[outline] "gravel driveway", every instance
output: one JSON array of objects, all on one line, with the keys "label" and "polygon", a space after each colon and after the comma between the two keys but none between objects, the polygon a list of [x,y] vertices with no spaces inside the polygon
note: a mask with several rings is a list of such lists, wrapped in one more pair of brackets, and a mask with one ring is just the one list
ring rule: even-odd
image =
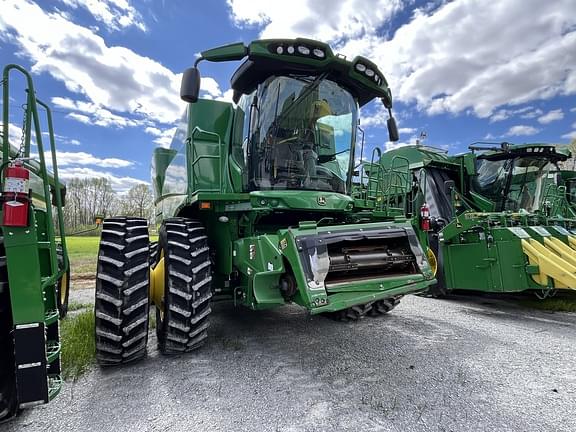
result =
[{"label": "gravel driveway", "polygon": [[192,354],[167,358],[157,354],[154,336],[149,342],[149,356],[145,361],[126,367],[102,370],[97,368],[75,383],[67,383],[61,395],[51,404],[26,411],[18,419],[0,427],[4,431],[382,431],[576,431],[576,315],[520,309],[498,300],[465,297],[452,300],[436,300],[409,296],[388,316],[377,319],[367,318],[358,323],[344,324],[309,315],[295,307],[259,312],[250,312],[224,304],[216,305],[208,346]]}]

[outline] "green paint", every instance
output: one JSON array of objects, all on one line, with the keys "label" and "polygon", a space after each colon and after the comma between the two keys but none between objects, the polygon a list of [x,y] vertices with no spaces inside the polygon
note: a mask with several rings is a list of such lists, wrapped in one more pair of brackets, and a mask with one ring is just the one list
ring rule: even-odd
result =
[{"label": "green paint", "polygon": [[[65,186],[59,181],[52,117],[50,107],[37,98],[31,76],[26,70],[17,65],[9,65],[4,68],[3,79],[2,183],[0,189],[4,187],[4,170],[11,161],[22,157],[25,166],[30,172],[33,199],[29,207],[29,227],[15,227],[1,226],[0,230],[3,237],[7,268],[15,352],[28,351],[40,340],[45,339],[38,352],[44,352],[43,358],[35,358],[39,362],[46,362],[46,367],[42,366],[43,382],[30,382],[23,368],[15,368],[17,376],[17,397],[18,405],[40,399],[47,401],[59,394],[61,386],[59,359],[60,355],[58,312],[56,298],[56,283],[69,268],[66,240],[64,236],[56,237],[54,227],[57,222],[60,233],[64,233],[63,204],[60,192]],[[8,128],[10,116],[10,79],[13,72],[22,74],[27,84],[23,144],[20,149],[10,146]],[[44,112],[52,164],[52,172],[48,172],[39,111]],[[19,389],[20,385],[37,386],[39,393],[34,400],[25,400]],[[30,152],[32,132],[37,146],[38,160],[30,159]],[[27,328],[43,330],[44,337],[37,340]],[[62,250],[62,266],[58,261],[57,249]],[[0,208],[0,220],[4,219]]]},{"label": "green paint", "polygon": [[439,240],[435,254],[443,256],[443,273],[448,290],[457,289],[494,292],[518,292],[528,290],[548,290],[550,286],[540,286],[531,276],[540,272],[537,266],[531,265],[522,249],[521,238],[532,238],[543,243],[546,229],[550,235],[568,244],[567,230],[576,228],[576,214],[569,202],[569,195],[566,191],[566,180],[575,176],[559,173],[554,163],[567,159],[568,155],[562,148],[549,144],[538,143],[519,145],[505,143],[500,146],[488,147],[471,147],[472,152],[453,156],[442,150],[424,146],[408,146],[385,153],[379,163],[385,168],[390,168],[395,157],[404,157],[408,159],[413,178],[420,186],[413,196],[415,213],[426,201],[433,217],[440,217],[446,222],[445,226],[438,225],[429,233],[420,230],[418,217],[413,220],[420,239],[438,236]]},{"label": "green paint", "polygon": [[[248,46],[233,44],[202,52],[200,60],[220,62],[245,56],[250,60],[240,67],[231,80],[237,106],[224,102],[202,99],[188,106],[184,124],[177,130],[170,149],[156,149],[153,160],[153,180],[158,221],[171,216],[199,218],[206,227],[214,261],[213,283],[216,294],[229,296],[237,303],[254,309],[262,309],[294,302],[316,313],[337,310],[375,300],[424,290],[434,279],[405,211],[406,196],[410,191],[408,162],[404,157],[389,170],[377,169],[367,179],[369,187],[365,190],[353,184],[352,168],[355,160],[356,121],[359,107],[379,97],[388,108],[392,105],[390,91],[382,73],[368,59],[357,57],[351,61],[335,56],[328,45],[305,39],[252,41]],[[345,254],[370,256],[374,261],[363,268],[354,263],[348,269]],[[411,264],[399,265],[387,258],[388,249]],[[358,63],[372,69],[378,78],[370,78],[356,68]],[[337,255],[342,262],[328,272],[329,258]],[[385,193],[393,191],[394,200],[384,200]],[[287,55],[291,46],[296,52]]]}]

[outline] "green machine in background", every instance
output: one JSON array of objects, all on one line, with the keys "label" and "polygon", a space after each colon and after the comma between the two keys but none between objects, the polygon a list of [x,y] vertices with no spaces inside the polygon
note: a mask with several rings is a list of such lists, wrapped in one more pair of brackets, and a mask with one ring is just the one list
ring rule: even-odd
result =
[{"label": "green machine in background", "polygon": [[[147,222],[133,218],[111,218],[104,221],[99,257],[96,296],[97,358],[102,365],[117,364],[142,357],[146,350],[149,298],[157,310],[156,328],[160,350],[165,353],[189,351],[205,343],[212,299],[227,299],[255,311],[295,303],[315,314],[326,313],[345,320],[386,313],[397,305],[402,295],[424,291],[435,280],[411,224],[402,210],[383,200],[381,188],[353,194],[358,108],[375,99],[381,99],[391,115],[392,99],[384,76],[372,62],[359,56],[350,61],[333,54],[328,44],[298,38],[294,40],[259,40],[247,46],[240,43],[205,51],[197,61],[235,61],[245,59],[230,80],[235,104],[198,98],[200,75],[196,66],[184,72],[181,97],[190,104],[169,149],[156,148],[153,158],[153,183],[160,236],[149,268]],[[396,184],[406,171],[401,168],[373,173]],[[397,139],[397,128],[391,116],[388,123],[392,141]],[[377,184],[373,177],[368,184]]]},{"label": "green machine in background", "polygon": [[550,295],[556,289],[576,289],[576,221],[573,210],[561,182],[558,163],[567,159],[570,153],[554,145],[537,143],[520,145],[502,144],[470,145],[471,152],[458,155],[448,155],[446,151],[424,146],[408,146],[385,153],[379,163],[385,168],[391,166],[395,157],[407,158],[417,190],[414,208],[424,208],[429,215],[429,229],[417,228],[420,238],[426,237],[437,262],[437,283],[429,290],[432,295],[441,296],[454,289],[493,292],[515,292],[534,290],[540,297]]},{"label": "green machine in background", "polygon": [[[9,65],[4,68],[2,80],[3,92],[1,191],[0,226],[0,420],[13,416],[21,409],[48,402],[59,393],[61,386],[59,319],[67,313],[70,273],[65,239],[64,235],[56,236],[55,226],[64,234],[62,207],[64,203],[65,187],[59,182],[51,114],[49,107],[37,98],[30,74],[20,66]],[[10,143],[9,129],[11,97],[9,88],[13,73],[20,73],[24,78],[26,90],[21,140],[16,147]],[[47,171],[39,106],[45,111],[52,162],[52,173]],[[31,141],[35,147],[36,158],[31,153]]]}]

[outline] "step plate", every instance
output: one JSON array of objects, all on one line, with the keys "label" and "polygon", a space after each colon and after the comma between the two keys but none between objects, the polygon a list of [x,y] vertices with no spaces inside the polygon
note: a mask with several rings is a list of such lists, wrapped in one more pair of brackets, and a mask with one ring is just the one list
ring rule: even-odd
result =
[{"label": "step plate", "polygon": [[48,393],[48,384],[46,354],[45,350],[46,342],[44,324],[42,323],[17,325],[14,331],[14,341],[16,372],[16,383],[19,407],[23,408],[48,402],[49,398]]}]

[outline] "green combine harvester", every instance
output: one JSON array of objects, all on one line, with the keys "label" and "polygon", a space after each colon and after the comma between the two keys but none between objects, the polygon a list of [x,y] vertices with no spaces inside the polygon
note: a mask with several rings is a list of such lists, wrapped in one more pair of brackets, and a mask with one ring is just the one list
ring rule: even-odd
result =
[{"label": "green combine harvester", "polygon": [[534,144],[514,145],[504,143],[471,145],[469,154],[449,155],[445,151],[425,146],[407,146],[385,153],[379,161],[383,168],[390,167],[398,156],[407,159],[416,189],[414,193],[412,211],[416,212],[420,209],[420,220],[424,217],[429,221],[416,225],[419,237],[430,245],[429,253],[431,261],[436,261],[438,283],[431,287],[429,294],[442,297],[454,289],[490,292],[511,293],[531,290],[541,297],[550,296],[557,289],[576,289],[576,221],[574,208],[570,203],[558,164],[570,157],[568,152],[551,144]]},{"label": "green combine harvester", "polygon": [[[30,74],[20,66],[9,65],[4,68],[2,81],[3,93],[2,143],[0,233],[0,421],[12,417],[21,409],[49,402],[59,393],[62,384],[61,380],[59,318],[67,314],[70,272],[65,237],[55,235],[55,225],[64,234],[63,209],[66,186],[59,182],[51,112],[48,106],[37,98]],[[20,73],[24,78],[26,89],[21,139],[17,147],[9,141],[9,128],[11,96],[9,91],[11,72]],[[47,171],[39,107],[43,108],[48,129],[52,167],[52,172]],[[34,152],[37,156],[31,155],[31,140],[35,145]]]},{"label": "green combine harvester", "polygon": [[[384,76],[370,60],[358,56],[351,61],[333,54],[328,45],[308,39],[254,41],[248,47],[240,43],[203,51],[195,66],[184,72],[180,97],[190,104],[170,148],[156,148],[153,158],[153,182],[160,237],[151,254],[146,220],[120,217],[104,220],[99,254],[96,294],[96,332],[97,358],[101,365],[113,365],[141,358],[146,352],[149,304],[156,306],[156,329],[159,347],[162,353],[179,353],[195,349],[206,341],[212,300],[226,299],[255,311],[295,303],[315,314],[326,314],[344,321],[383,314],[395,307],[404,294],[423,292],[434,280],[431,269],[403,209],[379,202],[380,196],[353,196],[352,188],[359,107],[379,98],[391,114],[392,98]],[[200,61],[222,62],[244,60],[231,79],[235,104],[198,98],[201,77],[196,66]],[[392,141],[398,138],[393,117],[388,122]],[[380,175],[398,177],[401,168]]]}]

